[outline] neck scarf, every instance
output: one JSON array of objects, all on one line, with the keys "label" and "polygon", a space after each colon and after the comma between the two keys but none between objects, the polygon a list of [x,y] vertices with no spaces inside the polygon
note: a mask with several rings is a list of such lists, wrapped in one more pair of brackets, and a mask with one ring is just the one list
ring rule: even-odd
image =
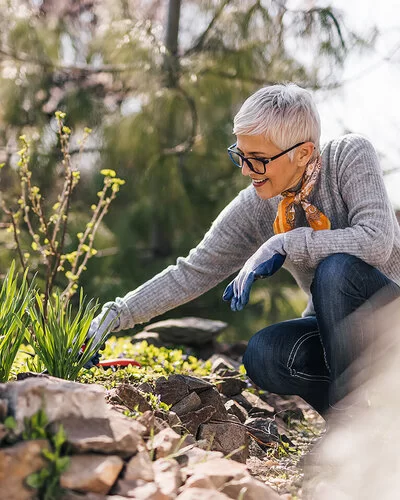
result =
[{"label": "neck scarf", "polygon": [[317,180],[321,167],[321,158],[319,155],[315,160],[307,165],[301,184],[301,188],[298,192],[287,190],[282,193],[283,199],[279,202],[276,218],[273,227],[275,234],[283,233],[294,229],[295,225],[295,206],[300,204],[305,213],[309,226],[315,230],[319,230],[330,229],[331,225],[330,220],[321,211],[311,204],[308,198]]}]

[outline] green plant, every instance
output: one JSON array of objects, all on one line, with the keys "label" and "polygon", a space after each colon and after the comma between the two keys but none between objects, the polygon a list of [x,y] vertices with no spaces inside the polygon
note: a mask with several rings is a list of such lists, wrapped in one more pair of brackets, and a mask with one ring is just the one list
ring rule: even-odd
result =
[{"label": "green plant", "polygon": [[31,417],[24,420],[24,430],[22,436],[23,440],[38,439],[47,439],[51,449],[44,448],[41,452],[47,463],[41,470],[28,476],[26,482],[28,486],[38,490],[38,496],[40,500],[57,500],[63,491],[60,487],[60,476],[67,468],[70,461],[69,457],[66,453],[66,435],[63,427],[61,424],[55,434],[51,433],[48,428],[48,421],[45,413],[42,409]]},{"label": "green plant", "polygon": [[[104,177],[103,187],[98,193],[98,203],[91,205],[92,214],[83,231],[77,233],[76,250],[65,253],[69,213],[70,215],[72,195],[80,180],[80,172],[78,166],[72,164],[69,143],[72,130],[64,124],[65,113],[58,111],[55,114],[58,130],[58,138],[62,155],[62,165],[64,180],[62,188],[51,208],[46,205],[50,202],[42,194],[40,187],[34,184],[30,167],[29,142],[23,134],[20,138],[22,147],[18,154],[20,158],[18,162],[19,186],[18,208],[12,209],[2,199],[2,207],[10,222],[8,230],[13,233],[15,244],[22,267],[25,271],[32,260],[31,251],[39,255],[41,261],[45,268],[45,284],[43,298],[45,318],[47,314],[47,304],[59,273],[64,273],[67,283],[61,297],[67,303],[78,288],[78,282],[82,272],[86,270],[86,262],[98,252],[93,248],[94,238],[99,226],[111,203],[115,198],[120,188],[125,182],[117,177],[115,171],[106,168],[100,172]],[[22,226],[29,235],[30,247],[29,251],[24,247],[21,231]],[[91,130],[85,127],[83,138],[79,141],[81,154]]]},{"label": "green plant", "polygon": [[132,344],[131,338],[125,337],[118,337],[113,336],[108,339],[103,354],[105,358],[127,357],[132,358],[139,362],[142,367],[131,366],[111,372],[102,368],[96,368],[89,371],[82,372],[79,377],[79,381],[85,383],[99,383],[108,388],[111,388],[122,382],[135,383],[147,381],[151,382],[161,376],[168,376],[172,374],[186,374],[196,376],[206,376],[210,375],[211,365],[210,361],[203,361],[196,358],[195,356],[187,355],[180,349],[173,349],[151,345],[146,341],[139,342]]},{"label": "green plant", "polygon": [[32,300],[33,296],[33,285],[28,283],[26,270],[24,273],[21,280],[18,279],[18,274],[15,274],[15,262],[13,261],[0,289],[0,382],[4,382],[8,380],[11,368],[20,346],[25,336],[27,322],[29,318],[26,313],[26,309]]},{"label": "green plant", "polygon": [[[47,318],[45,317],[44,306],[39,294],[36,294],[36,305],[29,308],[29,312],[31,320],[31,331],[29,335],[29,341],[40,360],[50,375],[69,380],[76,380],[79,372],[83,367],[93,356],[97,352],[98,346],[93,344],[92,339],[88,340],[84,352],[81,348],[85,343],[90,324],[98,308],[98,304],[91,301],[85,304],[85,300],[81,289],[77,311],[74,312],[70,303],[66,304],[62,302],[61,297],[58,291],[53,294],[48,302]],[[107,335],[106,331],[100,343],[104,342]]]}]

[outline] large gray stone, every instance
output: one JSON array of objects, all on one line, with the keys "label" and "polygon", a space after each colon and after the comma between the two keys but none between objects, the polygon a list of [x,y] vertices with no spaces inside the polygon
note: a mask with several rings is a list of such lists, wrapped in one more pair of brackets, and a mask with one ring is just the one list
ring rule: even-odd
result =
[{"label": "large gray stone", "polygon": [[55,429],[60,424],[62,424],[66,433],[68,442],[72,447],[75,452],[82,453],[90,451],[111,454],[118,454],[124,457],[132,456],[144,443],[141,436],[146,432],[145,427],[138,422],[132,419],[115,412],[111,415],[109,419],[81,419],[74,417],[61,420],[54,424]]},{"label": "large gray stone", "polygon": [[48,378],[30,378],[22,381],[0,384],[0,398],[8,400],[9,410],[17,422],[16,433],[22,432],[24,425],[24,419],[32,416],[40,410],[44,409],[49,422],[71,417],[86,418],[106,418],[107,406],[105,399],[105,388],[94,384],[89,385],[66,381],[51,377]]},{"label": "large gray stone", "polygon": [[25,481],[30,474],[37,472],[46,465],[46,461],[42,455],[42,450],[50,448],[47,440],[32,440],[22,442],[10,447],[0,449],[0,498],[7,500],[30,500],[36,498],[36,491],[26,486]]},{"label": "large gray stone", "polygon": [[150,345],[155,345],[153,346],[159,347],[163,346],[165,343],[161,340],[159,335],[157,332],[147,331],[143,331],[138,333],[133,336],[131,342],[134,343],[145,341]]},{"label": "large gray stone", "polygon": [[199,346],[208,343],[218,336],[228,325],[224,322],[212,320],[193,317],[165,320],[145,326],[145,331],[158,332],[161,341],[168,344],[182,344],[190,346]]}]

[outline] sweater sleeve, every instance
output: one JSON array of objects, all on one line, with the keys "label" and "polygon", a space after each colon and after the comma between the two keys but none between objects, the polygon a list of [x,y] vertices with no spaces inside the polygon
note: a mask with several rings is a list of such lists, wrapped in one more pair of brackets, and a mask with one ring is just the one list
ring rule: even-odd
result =
[{"label": "sweater sleeve", "polygon": [[215,286],[240,268],[244,263],[257,248],[257,235],[254,230],[251,215],[254,202],[250,199],[248,190],[244,190],[222,211],[197,247],[191,250],[186,258],[179,257],[175,265],[170,266],[136,289],[124,296],[106,304],[115,306],[120,314],[119,330],[131,328],[136,324],[146,322],[156,316],[196,298]]},{"label": "sweater sleeve", "polygon": [[339,253],[347,253],[356,256],[372,266],[382,265],[387,261],[392,251],[394,239],[394,230],[391,204],[386,191],[377,155],[371,143],[366,139],[360,136],[352,134],[339,141],[330,159],[336,163],[334,169],[337,173],[337,187],[348,210],[348,228],[316,231],[308,227],[297,228],[285,234],[284,241],[284,247],[290,259],[296,263],[304,262],[313,268],[323,259],[332,254]]}]

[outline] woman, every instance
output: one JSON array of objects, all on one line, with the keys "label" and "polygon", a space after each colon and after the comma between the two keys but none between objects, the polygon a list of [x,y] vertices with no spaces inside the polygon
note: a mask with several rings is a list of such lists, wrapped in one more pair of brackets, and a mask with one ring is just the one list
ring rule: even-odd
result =
[{"label": "woman", "polygon": [[329,142],[320,154],[320,120],[315,105],[309,92],[293,84],[281,84],[262,88],[245,101],[234,120],[234,131],[238,141],[227,150],[231,159],[251,181],[251,185],[240,193],[219,215],[199,245],[183,258],[132,292],[105,305],[101,313],[92,323],[89,334],[97,341],[108,328],[115,331],[132,327],[193,299],[207,291],[235,272],[241,271],[225,290],[224,299],[230,302],[232,310],[239,311],[247,304],[254,279],[270,276],[283,265],[294,277],[299,285],[309,296],[308,306],[303,317],[269,326],[254,335],[249,342],[243,361],[249,376],[259,387],[275,393],[299,395],[321,412],[342,398],[348,390],[346,372],[365,345],[359,324],[350,329],[346,318],[382,289],[388,290],[387,301],[398,296],[400,280],[400,231],[384,185],[376,152],[368,140],[352,133]]}]

